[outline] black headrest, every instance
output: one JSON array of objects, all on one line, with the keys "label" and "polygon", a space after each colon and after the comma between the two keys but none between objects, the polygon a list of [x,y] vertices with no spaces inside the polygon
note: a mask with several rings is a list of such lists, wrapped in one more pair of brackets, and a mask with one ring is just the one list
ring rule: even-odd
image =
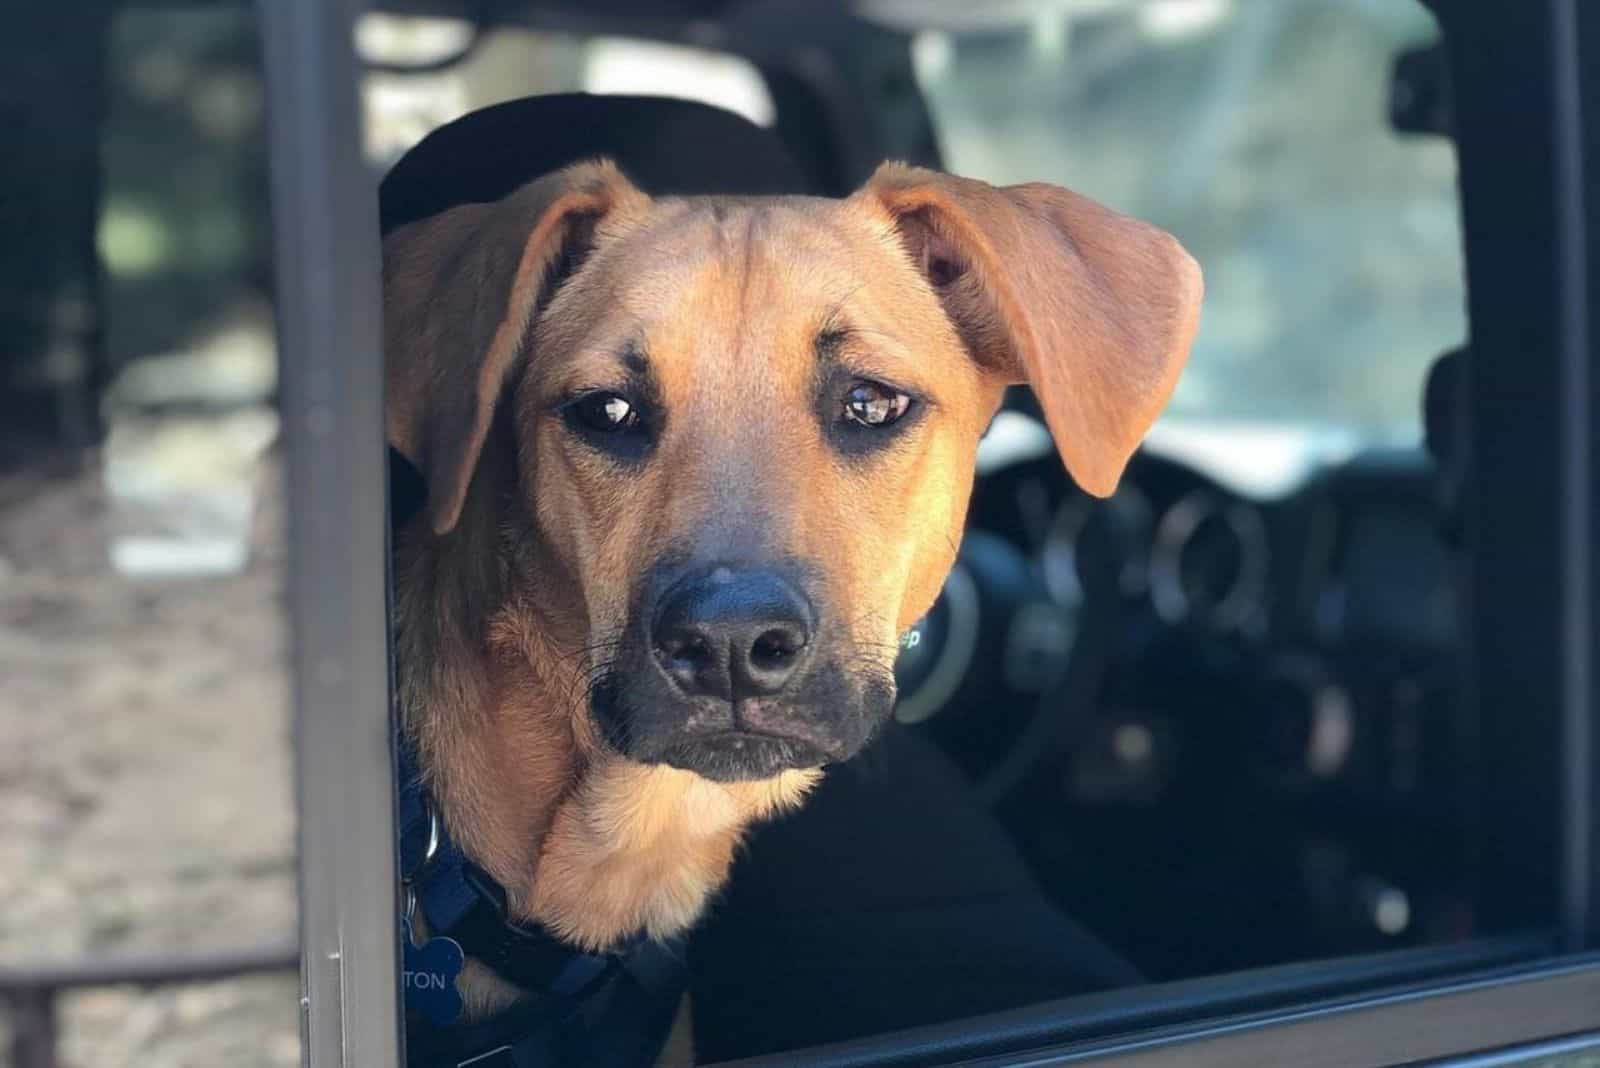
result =
[{"label": "black headrest", "polygon": [[382,232],[465,203],[494,202],[537,177],[571,163],[600,156],[610,157],[639,187],[654,195],[692,194],[767,195],[811,193],[801,169],[775,134],[733,113],[692,101],[651,97],[568,94],[524,98],[475,111],[437,129],[408,151],[390,170],[379,187]]}]

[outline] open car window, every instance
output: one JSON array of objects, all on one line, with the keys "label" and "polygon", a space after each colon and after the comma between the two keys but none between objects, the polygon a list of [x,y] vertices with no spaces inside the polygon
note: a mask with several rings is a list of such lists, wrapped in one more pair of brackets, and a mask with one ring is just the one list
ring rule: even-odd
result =
[{"label": "open car window", "polygon": [[[899,638],[894,709],[865,753],[836,765],[798,811],[751,828],[696,924],[654,961],[683,974],[682,1020],[701,1064],[1583,1065],[1600,1042],[1594,850],[1596,332],[1590,327],[1594,44],[1600,16],[1573,2],[1509,6],[1400,0],[1099,0],[985,5],[869,0],[779,19],[766,4],[391,1],[359,15],[310,0],[20,16],[8,51],[62,62],[0,64],[3,159],[0,190],[0,807],[18,832],[0,840],[0,1037],[18,1068],[70,1063],[394,1064],[471,1063],[482,1049],[433,1030],[427,909],[403,832],[417,830],[416,752],[394,749],[389,506],[404,524],[422,497],[386,446],[377,180],[431,133],[482,108],[536,94],[651,95],[723,108],[794,159],[794,186],[836,196],[891,157],[999,183],[1055,182],[1172,231],[1202,264],[1208,287],[1197,344],[1176,394],[1110,499],[1090,497],[1063,468],[1029,392],[1014,389],[985,437],[954,565],[931,611]],[[509,907],[493,879],[476,900]]]},{"label": "open car window", "polygon": [[1454,149],[1447,136],[1395,130],[1391,119],[1392,69],[1399,55],[1438,44],[1438,25],[1423,5],[1401,4],[1145,4],[1071,13],[1002,35],[923,30],[912,45],[946,164],[996,182],[1056,181],[1174,231],[1207,267],[1207,299],[1202,331],[1165,420],[1173,424],[1262,424],[1342,435],[1362,445],[1413,444],[1420,440],[1422,383],[1433,358],[1465,340],[1465,287]]}]

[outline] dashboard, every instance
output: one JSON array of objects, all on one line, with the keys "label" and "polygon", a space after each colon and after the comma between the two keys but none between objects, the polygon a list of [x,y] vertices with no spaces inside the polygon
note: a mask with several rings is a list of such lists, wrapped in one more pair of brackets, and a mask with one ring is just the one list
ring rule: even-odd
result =
[{"label": "dashboard", "polygon": [[1471,926],[1463,749],[1471,742],[1454,684],[1460,647],[1456,545],[1429,459],[1420,449],[1355,453],[1312,471],[1295,488],[1270,499],[1243,493],[1172,452],[1136,455],[1116,495],[1102,502],[1076,490],[1051,450],[991,469],[978,479],[960,559],[938,604],[905,644],[896,717],[940,741],[1016,837],[1046,887],[1157,979],[1458,937]]}]

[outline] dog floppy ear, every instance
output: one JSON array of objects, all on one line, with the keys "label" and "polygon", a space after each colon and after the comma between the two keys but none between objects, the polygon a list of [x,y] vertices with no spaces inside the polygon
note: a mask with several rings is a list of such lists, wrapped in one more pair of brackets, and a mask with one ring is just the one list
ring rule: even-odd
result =
[{"label": "dog floppy ear", "polygon": [[608,160],[574,165],[547,175],[492,204],[464,205],[398,229],[384,241],[384,325],[386,372],[386,432],[389,443],[420,470],[427,485],[427,516],[434,533],[446,534],[456,525],[501,393],[526,350],[539,312],[592,248],[596,226],[607,214],[648,201]]},{"label": "dog floppy ear", "polygon": [[1111,494],[1128,460],[1170,396],[1197,329],[1203,287],[1199,267],[1174,238],[1155,227],[1118,214],[1065,189],[1041,183],[1004,187],[897,164],[884,164],[858,194],[886,208],[907,251],[934,290],[975,360],[1009,382],[1027,382],[1036,394],[1065,465],[1081,487],[1099,497]]}]

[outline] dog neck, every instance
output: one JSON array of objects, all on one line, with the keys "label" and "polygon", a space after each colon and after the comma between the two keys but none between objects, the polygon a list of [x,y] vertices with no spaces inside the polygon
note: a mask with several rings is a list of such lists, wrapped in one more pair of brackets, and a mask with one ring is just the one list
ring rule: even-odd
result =
[{"label": "dog neck", "polygon": [[[591,666],[559,589],[535,599],[527,562],[511,544],[528,544],[525,529],[515,539],[500,536],[510,526],[475,492],[456,532],[440,540],[411,527],[397,538],[394,630],[402,727],[415,748],[427,787],[455,840],[467,855],[505,888],[511,918],[540,925],[585,952],[603,952],[639,933],[666,939],[690,927],[725,880],[739,837],[752,822],[798,802],[820,773],[801,769],[756,782],[716,783],[679,769],[631,762],[605,749],[591,726],[585,692]],[[484,969],[468,967],[461,985],[471,1013],[490,1011],[513,994]]]}]

